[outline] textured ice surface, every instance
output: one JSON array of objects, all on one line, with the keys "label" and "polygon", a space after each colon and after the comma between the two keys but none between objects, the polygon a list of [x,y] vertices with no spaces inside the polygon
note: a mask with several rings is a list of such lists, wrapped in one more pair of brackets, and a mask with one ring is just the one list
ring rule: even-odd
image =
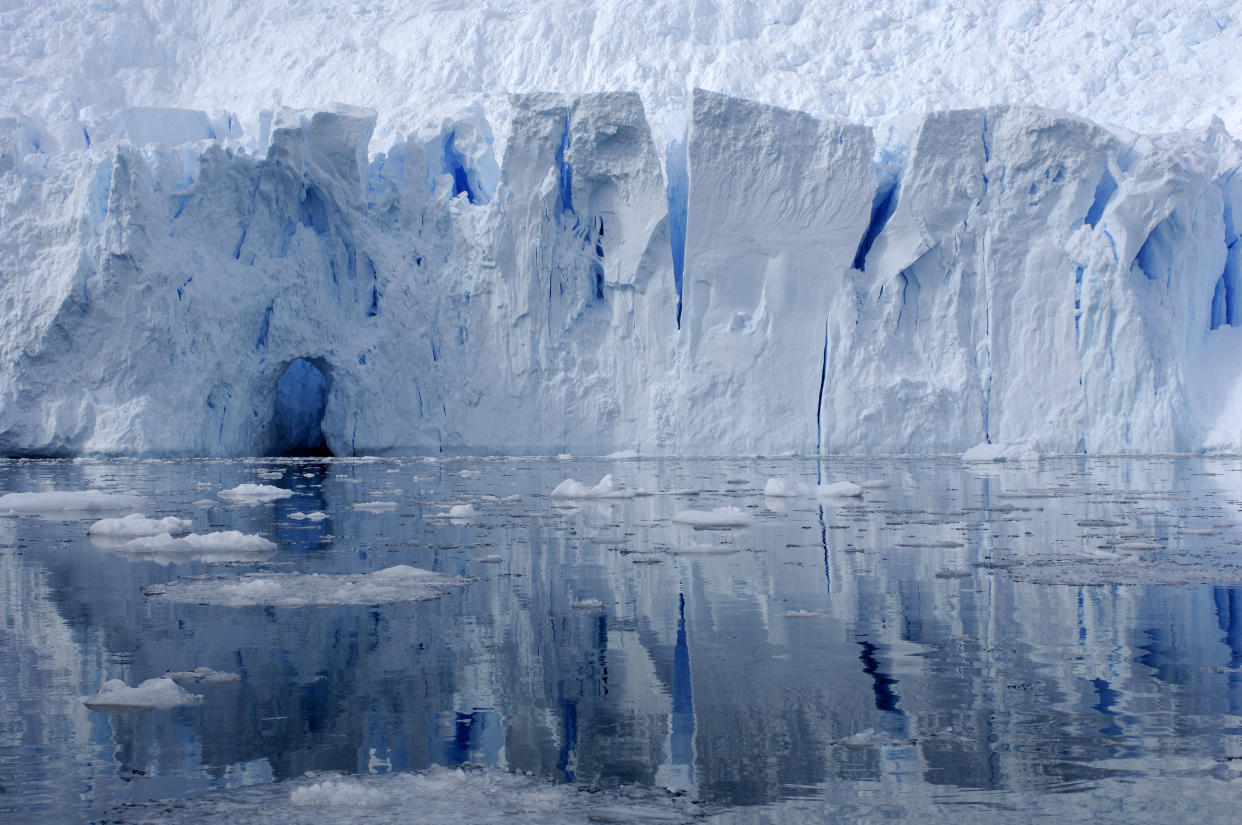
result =
[{"label": "textured ice surface", "polygon": [[251,574],[221,578],[177,581],[148,590],[150,596],[170,601],[221,605],[231,607],[264,606],[291,607],[340,605],[372,605],[422,601],[438,598],[448,589],[465,585],[468,581],[462,578],[404,565],[398,565],[368,574]]},{"label": "textured ice surface", "polygon": [[127,686],[124,681],[116,679],[109,680],[102,685],[98,694],[84,700],[84,704],[91,709],[106,712],[113,711],[166,709],[178,706],[200,704],[204,697],[191,694],[178,685],[173,679],[166,677],[157,677],[143,682],[135,687]]}]

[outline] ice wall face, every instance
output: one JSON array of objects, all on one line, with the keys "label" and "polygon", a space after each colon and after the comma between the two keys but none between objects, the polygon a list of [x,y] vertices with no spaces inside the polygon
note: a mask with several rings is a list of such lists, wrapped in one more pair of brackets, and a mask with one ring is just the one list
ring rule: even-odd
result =
[{"label": "ice wall face", "polygon": [[142,145],[115,136],[84,151],[43,155],[20,122],[6,121],[0,180],[0,318],[0,451],[11,454],[255,454],[316,449],[319,437],[333,453],[436,452],[608,453],[956,452],[983,441],[1031,445],[1044,452],[1242,449],[1242,375],[1237,365],[1239,149],[1223,130],[1150,138],[1114,134],[1086,121],[1046,110],[1000,107],[928,114],[907,145],[878,146],[869,128],[697,91],[670,187],[640,99],[632,94],[515,96],[502,148],[478,111],[368,157],[375,114],[364,109],[277,113],[262,157],[234,148],[226,121],[184,113],[166,133],[148,110],[115,114],[116,131],[167,142]]}]

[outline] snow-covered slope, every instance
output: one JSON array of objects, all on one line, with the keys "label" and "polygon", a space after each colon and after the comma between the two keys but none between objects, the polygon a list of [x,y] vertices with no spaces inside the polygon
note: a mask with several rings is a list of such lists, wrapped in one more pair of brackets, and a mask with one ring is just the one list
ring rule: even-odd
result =
[{"label": "snow-covered slope", "polygon": [[[333,452],[602,452],[959,451],[983,441],[1087,452],[1242,449],[1242,316],[1237,214],[1242,198],[1237,80],[1225,70],[1239,50],[1238,4],[1043,12],[1034,4],[896,4],[885,14],[793,3],[653,6],[566,4],[439,4],[375,15],[364,10],[288,8],[279,27],[235,5],[98,4],[84,15],[55,3],[3,11],[9,58],[0,71],[11,113],[0,128],[0,452],[228,454],[315,450],[321,435]],[[1043,102],[1094,116],[1082,117],[1012,102]],[[310,110],[261,111],[280,102],[315,104]],[[1124,127],[1190,130],[1144,137]],[[687,89],[697,81],[744,97]],[[381,109],[326,104],[334,96]]]}]

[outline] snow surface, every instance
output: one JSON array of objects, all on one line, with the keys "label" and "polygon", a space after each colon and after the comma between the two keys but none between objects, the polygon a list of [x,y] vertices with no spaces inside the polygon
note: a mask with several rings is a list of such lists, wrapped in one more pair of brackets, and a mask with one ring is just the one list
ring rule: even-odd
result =
[{"label": "snow surface", "polygon": [[200,704],[203,700],[202,696],[190,694],[168,677],[157,677],[143,682],[135,687],[128,686],[124,681],[117,679],[105,681],[97,695],[84,700],[84,704],[89,708],[103,712],[166,709],[179,706]]},{"label": "snow surface", "polygon": [[130,538],[150,536],[157,536],[161,534],[178,534],[187,532],[191,529],[192,521],[171,516],[160,519],[149,519],[142,513],[135,513],[119,518],[106,518],[95,522],[88,530],[89,535],[117,538]]},{"label": "snow surface", "polygon": [[308,606],[353,605],[372,605],[430,600],[442,596],[446,589],[465,585],[470,580],[403,565],[399,565],[367,574],[257,574],[210,580],[182,580],[147,590],[148,595],[175,602],[210,604],[232,607],[271,606],[292,608]]},{"label": "snow surface", "polygon": [[85,16],[68,0],[14,2],[4,11],[0,80],[0,453],[47,455],[110,454],[253,455],[329,448],[334,454],[480,452],[553,454],[960,453],[982,442],[1019,454],[1242,450],[1242,269],[1240,105],[1242,3],[899,2],[878,10],[868,3],[530,3],[501,12],[484,4],[378,4],[346,12],[322,0],[257,12],[223,2],[101,4]]}]

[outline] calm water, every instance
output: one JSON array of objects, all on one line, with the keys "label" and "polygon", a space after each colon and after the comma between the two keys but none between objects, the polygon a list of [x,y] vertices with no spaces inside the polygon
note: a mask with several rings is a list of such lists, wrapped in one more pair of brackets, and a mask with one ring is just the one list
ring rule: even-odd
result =
[{"label": "calm water", "polygon": [[[1242,574],[1242,462],[1236,459],[1056,459],[1021,465],[971,467],[955,459],[454,460],[0,463],[0,492],[95,489],[141,494],[147,516],[193,518],[195,533],[234,529],[266,536],[279,546],[264,558],[137,556],[89,540],[94,515],[0,517],[0,822],[148,821],[251,816],[253,821],[351,821],[358,806],[291,806],[289,789],[308,772],[386,775],[468,763],[599,790],[600,800],[657,792],[720,822],[1029,821],[1046,816],[1101,821],[1234,821],[1242,799]],[[158,587],[196,576],[227,582],[251,573],[366,573],[401,563],[472,579],[435,600],[373,606],[235,607],[169,602]],[[125,714],[94,713],[82,704],[106,679],[141,680],[200,665],[241,675],[237,684],[187,686],[206,698],[199,706]],[[767,478],[885,481],[856,499],[764,499]],[[547,494],[566,477],[594,485],[604,473],[657,495],[558,507]],[[738,530],[694,530],[672,523],[675,512],[743,507],[754,523]],[[285,486],[294,497],[259,505],[228,504],[216,493],[244,482]],[[505,810],[469,802],[423,813],[424,821],[504,821]],[[478,511],[467,521],[439,516],[462,502]],[[129,804],[195,797],[183,806]],[[322,522],[289,518],[313,510],[328,514]],[[355,509],[372,501],[394,502],[391,509]],[[356,783],[383,795],[383,779]]]}]

